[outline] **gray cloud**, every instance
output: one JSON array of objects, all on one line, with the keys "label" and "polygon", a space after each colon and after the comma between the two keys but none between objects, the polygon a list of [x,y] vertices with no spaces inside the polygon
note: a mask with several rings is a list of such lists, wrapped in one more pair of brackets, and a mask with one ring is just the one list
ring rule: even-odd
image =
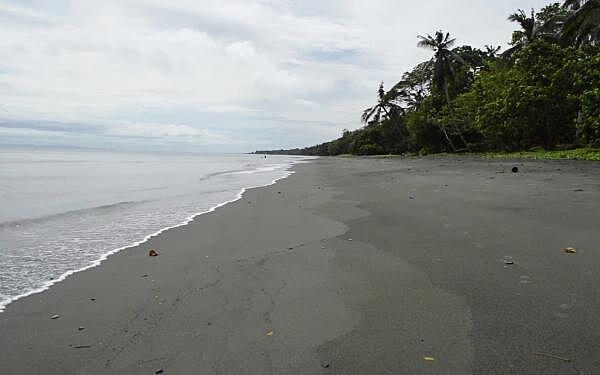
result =
[{"label": "gray cloud", "polygon": [[196,144],[207,148],[249,151],[260,145],[304,146],[338,136],[342,128],[358,128],[361,110],[374,100],[378,83],[382,80],[391,85],[408,69],[429,57],[429,52],[416,49],[416,35],[430,33],[440,28],[451,32],[463,43],[481,47],[485,44],[506,44],[514,27],[505,18],[517,8],[541,7],[546,1],[532,0],[492,2],[485,0],[437,0],[403,3],[393,0],[376,0],[360,2],[333,1],[215,0],[175,0],[167,3],[157,0],[124,0],[118,1],[84,0],[78,1],[0,1],[0,118],[11,119],[0,123],[3,141],[33,139],[50,143],[62,137],[73,142],[101,143],[116,139],[123,143],[150,139],[155,144]]}]

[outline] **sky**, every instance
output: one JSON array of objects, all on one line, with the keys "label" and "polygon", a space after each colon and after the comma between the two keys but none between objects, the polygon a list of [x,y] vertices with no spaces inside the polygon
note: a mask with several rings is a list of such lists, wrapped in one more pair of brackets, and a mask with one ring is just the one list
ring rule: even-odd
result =
[{"label": "sky", "polygon": [[486,44],[506,47],[515,26],[506,17],[517,9],[540,8],[550,2],[539,0],[423,0],[419,1],[377,0],[360,1],[344,0],[168,0],[32,0],[0,1],[0,145],[74,146],[78,147],[209,152],[250,152],[256,150],[304,147],[338,138],[343,130],[359,128],[362,109],[372,106],[381,80],[389,87],[397,82],[405,71],[430,58],[432,52],[416,48],[417,35],[433,34],[437,30],[449,31],[457,40],[457,45],[468,44],[482,49]]}]

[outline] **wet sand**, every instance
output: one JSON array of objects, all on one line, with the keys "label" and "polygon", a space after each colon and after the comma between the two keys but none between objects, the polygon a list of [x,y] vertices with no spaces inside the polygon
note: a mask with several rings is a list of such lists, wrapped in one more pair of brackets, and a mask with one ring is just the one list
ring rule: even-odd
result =
[{"label": "wet sand", "polygon": [[[240,200],[115,255],[96,268],[76,274],[47,291],[12,303],[0,317],[0,373],[5,374],[330,374],[580,374],[600,373],[600,164],[580,162],[532,162],[465,159],[324,159],[295,167],[296,174],[272,186],[249,190]],[[574,246],[578,253],[566,254],[563,248]],[[148,249],[157,249],[160,256],[148,257]]]}]

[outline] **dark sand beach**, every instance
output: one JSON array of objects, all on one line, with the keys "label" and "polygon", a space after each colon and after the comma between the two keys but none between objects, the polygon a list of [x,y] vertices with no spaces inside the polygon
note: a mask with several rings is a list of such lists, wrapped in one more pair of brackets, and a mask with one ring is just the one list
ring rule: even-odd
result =
[{"label": "dark sand beach", "polygon": [[[600,164],[581,162],[491,161],[465,158],[397,159],[329,159],[296,166],[294,175],[271,186],[249,190],[241,200],[201,216],[188,225],[168,231],[139,246],[122,251],[95,268],[74,275],[44,292],[19,300],[0,314],[0,374],[507,374],[600,374]],[[570,245],[578,251],[573,255],[562,250]],[[148,257],[148,249],[156,249],[160,256]]]}]

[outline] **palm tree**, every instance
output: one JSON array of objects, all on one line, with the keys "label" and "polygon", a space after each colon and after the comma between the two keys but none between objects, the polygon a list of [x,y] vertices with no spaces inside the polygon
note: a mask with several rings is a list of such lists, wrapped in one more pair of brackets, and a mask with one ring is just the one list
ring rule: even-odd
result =
[{"label": "palm tree", "polygon": [[498,53],[501,49],[502,48],[501,46],[485,45],[485,49],[486,49],[485,53],[487,57],[491,59],[496,58]]},{"label": "palm tree", "polygon": [[[449,91],[450,83],[455,77],[455,66],[464,64],[463,59],[456,53],[450,49],[455,44],[455,39],[450,37],[449,33],[444,34],[442,31],[436,31],[435,36],[427,35],[427,37],[419,35],[418,47],[429,49],[434,51],[434,55],[430,62],[433,66],[433,74],[432,81],[435,86],[444,93],[447,105],[450,110],[452,109]],[[453,143],[446,130],[444,125],[440,124],[440,129],[453,151],[456,152],[456,148]],[[454,124],[456,130],[464,145],[468,148],[467,144],[458,126]]]},{"label": "palm tree", "polygon": [[518,9],[518,12],[511,14],[508,18],[509,21],[518,23],[522,29],[513,32],[511,44],[514,46],[506,51],[502,54],[505,57],[511,57],[514,53],[523,49],[539,35],[540,29],[540,24],[536,21],[534,9],[531,9],[531,13],[529,17],[522,9]]},{"label": "palm tree", "polygon": [[361,121],[366,124],[375,123],[380,123],[380,121],[387,119],[392,119],[398,111],[402,111],[401,110],[400,106],[394,103],[394,98],[392,94],[385,92],[384,88],[384,84],[385,83],[381,82],[378,91],[378,102],[373,106],[369,108],[365,109],[361,117]]},{"label": "palm tree", "polygon": [[521,27],[523,29],[518,31],[514,36],[518,38],[517,40],[513,40],[513,43],[523,41],[524,43],[528,43],[534,40],[536,36],[539,29],[539,24],[535,18],[535,12],[532,7],[530,17],[524,11],[520,9],[515,13],[509,15],[508,19],[509,21],[518,23]]},{"label": "palm tree", "polygon": [[566,0],[563,7],[571,12],[564,25],[562,39],[566,42],[577,47],[585,43],[596,43],[600,42],[600,0]]},{"label": "palm tree", "polygon": [[434,56],[430,63],[433,64],[433,82],[436,87],[444,92],[448,106],[450,104],[449,86],[455,75],[455,65],[460,65],[464,64],[463,59],[456,53],[449,49],[455,44],[455,39],[450,39],[449,32],[444,35],[442,31],[437,31],[434,38],[428,34],[427,37],[417,36],[420,40],[417,45],[422,48],[430,49],[434,51]]}]

